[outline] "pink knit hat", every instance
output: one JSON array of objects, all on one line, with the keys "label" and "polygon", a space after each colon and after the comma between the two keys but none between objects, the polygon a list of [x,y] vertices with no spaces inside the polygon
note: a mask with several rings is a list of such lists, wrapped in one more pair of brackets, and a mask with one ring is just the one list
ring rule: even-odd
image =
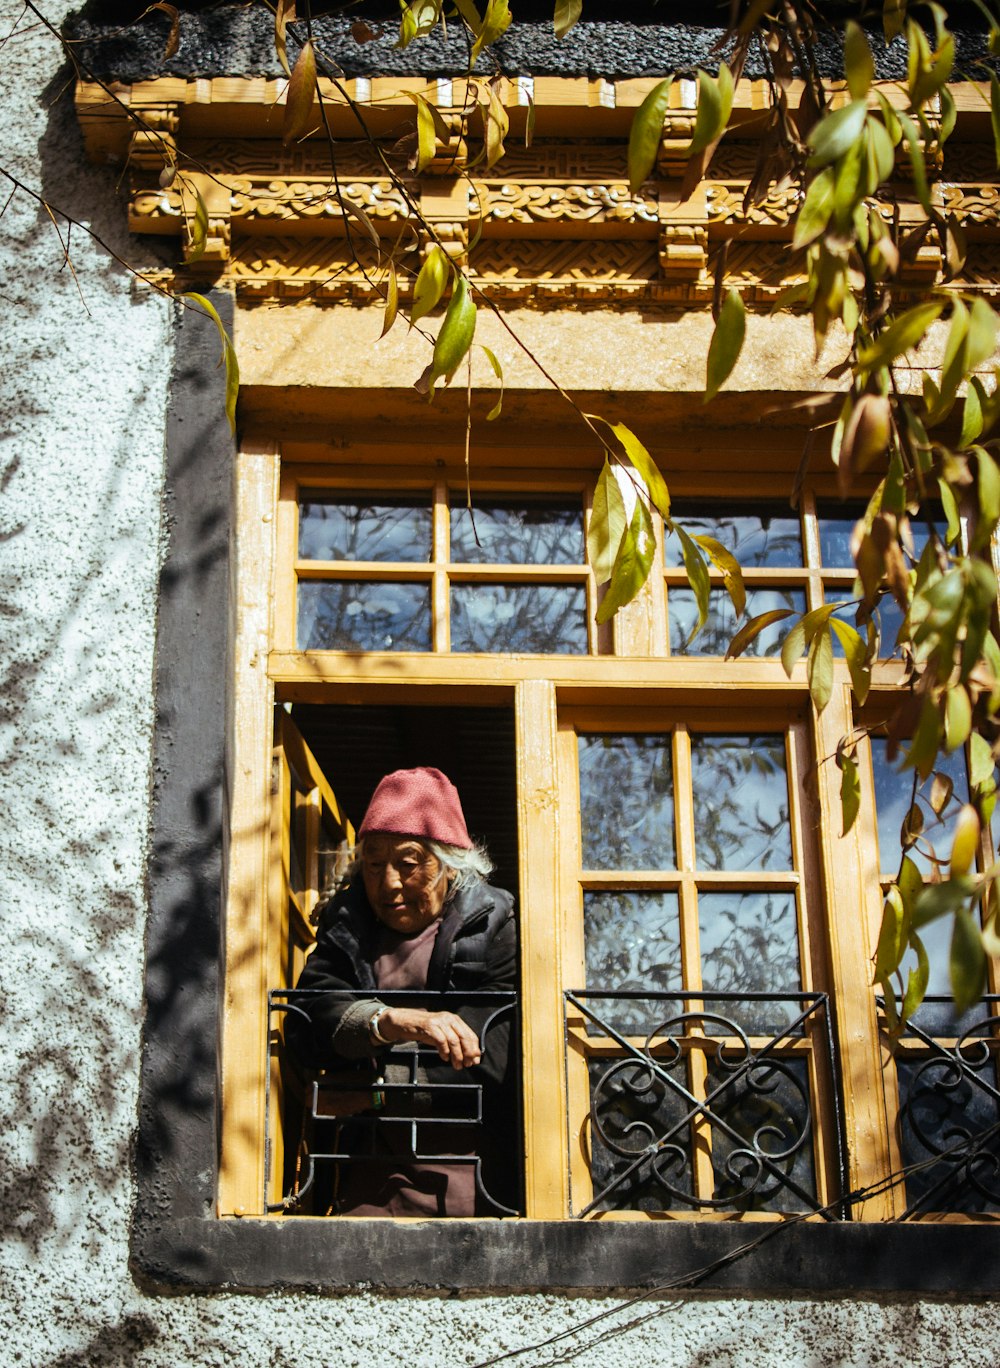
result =
[{"label": "pink knit hat", "polygon": [[375,832],[383,832],[432,840],[467,850],[472,846],[457,790],[448,778],[437,768],[423,767],[409,770],[397,770],[384,777],[376,788],[358,833],[359,838]]}]

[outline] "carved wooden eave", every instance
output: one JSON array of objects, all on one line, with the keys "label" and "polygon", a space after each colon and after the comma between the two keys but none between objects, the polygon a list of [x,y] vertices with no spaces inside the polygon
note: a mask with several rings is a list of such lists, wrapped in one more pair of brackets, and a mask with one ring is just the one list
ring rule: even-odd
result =
[{"label": "carved wooden eave", "polygon": [[[308,299],[313,302],[372,299],[371,272],[377,263],[358,209],[387,246],[402,244],[400,291],[404,297],[431,236],[468,263],[472,276],[492,297],[534,303],[631,301],[672,306],[706,305],[712,300],[716,253],[725,247],[727,280],[741,288],[747,303],[768,307],[785,288],[803,278],[802,259],[790,250],[796,191],[777,189],[750,210],[743,207],[768,98],[763,83],[740,83],[732,126],[703,181],[688,192],[683,181],[696,97],[693,81],[675,81],[654,174],[636,196],[628,188],[626,150],[631,117],[656,80],[648,78],[613,81],[549,77],[506,81],[501,92],[511,123],[505,158],[486,171],[481,154],[483,129],[474,94],[464,80],[364,79],[320,83],[334,142],[333,158],[317,105],[315,133],[288,149],[280,142],[286,82],[263,79],[157,79],[129,85],[78,84],[77,107],[90,159],[129,164],[129,226],[134,232],[179,238],[178,266],[159,278],[230,283],[240,301]],[[959,117],[943,159],[931,157],[933,203],[963,226],[969,245],[967,262],[951,283],[959,289],[1000,293],[1000,194],[986,92],[968,83],[952,87]],[[885,217],[898,221],[904,246],[901,287],[919,290],[944,278],[941,251],[900,159],[895,183],[883,195]],[[414,136],[414,106],[406,92],[423,94],[439,107],[450,134],[420,177],[405,169]],[[204,252],[191,261],[199,196],[208,218]],[[534,108],[534,140],[526,149],[523,130]],[[886,85],[883,93],[899,104],[899,87]]]}]

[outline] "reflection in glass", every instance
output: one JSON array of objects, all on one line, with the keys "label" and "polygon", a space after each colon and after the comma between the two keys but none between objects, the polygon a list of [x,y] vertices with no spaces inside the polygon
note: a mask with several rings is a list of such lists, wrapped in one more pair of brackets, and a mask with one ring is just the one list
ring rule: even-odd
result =
[{"label": "reflection in glass", "polygon": [[[699,932],[703,987],[728,992],[794,993],[801,990],[795,898],[792,892],[754,891],[750,892],[700,892],[698,899]],[[706,1009],[729,1016],[749,1034],[770,1034],[786,1026],[799,1012],[795,1003],[746,1002],[707,1002]],[[709,1034],[717,1034],[717,1027],[710,1027]]]},{"label": "reflection in glass", "polygon": [[427,584],[399,583],[380,581],[305,581],[299,583],[297,640],[299,650],[429,651],[431,647],[430,589]]},{"label": "reflection in glass", "polygon": [[[591,891],[584,894],[584,929],[586,953],[586,984],[588,988],[632,992],[676,991],[682,987],[678,899],[675,891]],[[623,1033],[647,1032],[650,1023],[681,1009],[673,1003],[661,1007],[647,1002],[604,1001],[595,1008],[607,1022]]]},{"label": "reflection in glass", "polygon": [[674,836],[674,792],[670,734],[650,735],[622,734],[579,735],[578,742],[582,851],[582,864],[584,869],[671,869],[676,867]]},{"label": "reflection in glass", "polygon": [[[822,566],[831,569],[854,569],[854,562],[851,550],[851,539],[858,520],[865,515],[865,505],[846,506],[836,505],[833,511],[819,508],[817,518]],[[929,540],[929,533],[925,520],[910,519],[914,561],[918,560]],[[943,539],[947,523],[942,519],[935,519],[935,528]]]},{"label": "reflection in glass", "polygon": [[700,735],[692,737],[692,780],[697,866],[707,870],[792,869],[792,862],[784,740],[783,735],[733,736]]},{"label": "reflection in glass", "polygon": [[451,558],[453,562],[520,564],[584,564],[585,553],[581,500],[532,500],[474,496],[472,515],[468,511],[464,499],[454,498],[451,507]]},{"label": "reflection in glass", "polygon": [[299,557],[303,559],[369,561],[429,561],[432,549],[432,512],[428,497],[364,499],[327,498],[305,492],[299,506]]},{"label": "reflection in glass", "polygon": [[[689,1124],[685,1120],[688,1106],[676,1090],[633,1058],[610,1062],[596,1059],[589,1062],[591,1098],[590,1151],[594,1195],[600,1194],[617,1175],[625,1173],[654,1141],[659,1142],[649,1161],[638,1164],[628,1178],[613,1188],[598,1205],[598,1210],[689,1211],[692,1204],[682,1199],[693,1194]],[[685,1056],[659,1060],[660,1068],[683,1088],[688,1085]]]},{"label": "reflection in glass", "polygon": [[[685,505],[679,501],[672,506],[672,514],[690,536],[705,535],[712,537],[735,555],[742,567],[802,567],[803,558],[799,519],[786,508],[748,508],[738,513],[726,514],[702,505]],[[679,538],[671,536],[664,539],[664,565],[681,566],[683,561]]]},{"label": "reflection in glass", "polygon": [[798,1196],[783,1180],[791,1179],[815,1202],[815,1177],[812,1153],[809,1090],[805,1061],[782,1059],[772,1056],[737,1074],[717,1060],[710,1063],[706,1091],[710,1094],[722,1086],[723,1090],[714,1100],[711,1108],[737,1135],[731,1135],[721,1126],[712,1127],[712,1161],[716,1179],[715,1199],[725,1201],[738,1210],[794,1212],[811,1209],[813,1203]]},{"label": "reflection in glass", "polygon": [[557,585],[533,584],[453,584],[451,590],[451,648],[453,652],[520,652],[536,654],[577,653],[587,653],[586,590],[583,584]]},{"label": "reflection in glass", "polygon": [[[713,589],[710,593],[709,612],[705,623],[693,640],[688,641],[698,619],[697,607],[693,591],[685,586],[669,586],[667,591],[670,649],[672,655],[724,656],[739,625],[762,613],[778,609],[789,609],[797,616],[805,612],[805,595],[802,589],[756,589],[748,592],[745,616],[738,623],[731,599],[725,589]],[[785,618],[765,628],[743,652],[744,657],[768,657],[778,655],[785,635],[794,619]]]},{"label": "reflection in glass", "polygon": [[[888,738],[873,735],[870,739],[875,794],[880,868],[883,875],[894,876],[898,870],[901,853],[901,829],[914,797],[914,770],[900,770],[887,759]],[[933,868],[931,849],[944,863],[944,873],[950,856],[955,819],[961,806],[968,801],[968,784],[964,753],[958,750],[949,755],[939,753],[936,771],[952,780],[954,794],[939,819],[928,802],[932,779],[917,788],[917,802],[923,817],[925,835],[906,853],[926,876]],[[949,956],[953,920],[949,915],[926,924],[918,932],[930,958],[929,994],[950,995]],[[916,968],[916,955],[908,950],[901,967],[904,985],[911,968]],[[924,1028],[930,1025],[929,1007],[916,1019]]]}]

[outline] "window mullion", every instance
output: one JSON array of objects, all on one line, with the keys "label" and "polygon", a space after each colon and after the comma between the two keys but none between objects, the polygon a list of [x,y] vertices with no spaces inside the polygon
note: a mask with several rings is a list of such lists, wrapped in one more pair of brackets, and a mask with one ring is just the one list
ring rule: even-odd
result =
[{"label": "window mullion", "polygon": [[564,1081],[563,964],[565,914],[560,897],[556,695],[554,685],[548,680],[524,680],[516,687],[516,701],[518,845],[522,870],[521,937],[524,1124],[528,1160],[525,1173],[526,1215],[536,1219],[564,1218],[568,1208],[567,1118]]},{"label": "window mullion", "polygon": [[[828,707],[813,716],[820,817],[819,832],[827,902],[827,929],[832,988],[836,1004],[836,1027],[843,1084],[844,1123],[850,1186],[854,1191],[880,1183],[891,1169],[893,1151],[883,1086],[883,1067],[871,974],[872,947],[868,931],[871,900],[881,901],[877,878],[872,888],[866,881],[857,823],[849,834],[841,837],[840,772],[832,762],[840,738],[852,731],[853,719],[849,686],[842,684],[834,688]],[[856,1203],[854,1215],[866,1220],[890,1219],[896,1212],[892,1191]]]}]

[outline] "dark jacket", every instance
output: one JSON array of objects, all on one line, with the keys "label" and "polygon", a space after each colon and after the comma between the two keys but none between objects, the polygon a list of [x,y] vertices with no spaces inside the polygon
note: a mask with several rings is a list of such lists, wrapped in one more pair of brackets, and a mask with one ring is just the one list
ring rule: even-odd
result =
[{"label": "dark jacket", "polygon": [[[301,1002],[312,1023],[292,1012],[286,1021],[286,1041],[306,1069],[333,1067],[347,1059],[370,1058],[378,1052],[368,1033],[368,1023],[379,1002],[373,968],[378,932],[377,922],[359,879],[329,900],[321,909],[315,949],[304,966],[297,988],[327,990],[331,995]],[[516,990],[517,945],[512,896],[505,891],[483,883],[458,892],[446,905],[429,964],[426,1007],[435,1011],[434,993],[490,990],[511,993]],[[487,1032],[483,1060],[476,1071],[488,1082],[500,1082],[507,1073],[509,1027],[498,1025]],[[482,1039],[483,1026],[495,1009],[481,1004],[446,1003],[441,1006],[458,1013]],[[345,989],[370,991],[372,996],[352,1003],[335,994]]]}]

